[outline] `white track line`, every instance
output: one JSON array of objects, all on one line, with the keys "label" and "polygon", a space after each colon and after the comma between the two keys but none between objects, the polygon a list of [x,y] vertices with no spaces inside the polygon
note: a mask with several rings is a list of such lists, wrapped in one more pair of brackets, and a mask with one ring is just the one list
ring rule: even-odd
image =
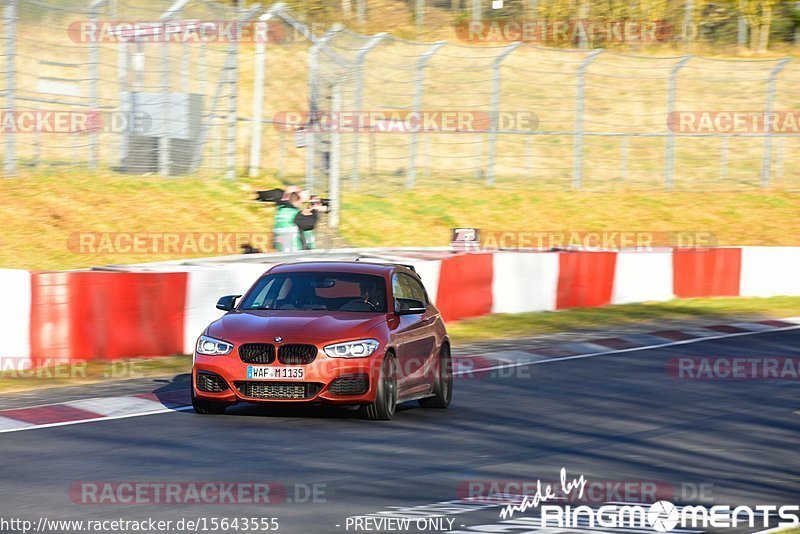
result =
[{"label": "white track line", "polygon": [[[168,413],[176,411],[188,411],[193,408],[190,406],[178,406],[180,407],[170,408],[165,407],[161,409],[137,413],[116,416],[106,417],[100,416],[96,418],[87,419],[43,424],[42,425],[26,426],[16,428],[0,430],[0,434],[30,430],[74,425],[104,421],[123,419]],[[24,422],[20,421],[20,424],[25,424]]]},{"label": "white track line", "polygon": [[[505,369],[590,358],[595,357],[608,356],[662,348],[743,336],[757,335],[799,329],[800,325],[774,328],[768,331],[758,331],[720,334],[712,336],[652,345],[569,356],[513,363],[454,372],[454,376],[464,375],[501,369]],[[192,406],[182,406],[174,408],[165,408],[143,412],[109,417],[100,417],[82,420],[53,423],[31,426],[25,426],[18,428],[0,429],[0,434],[74,425],[147,416],[168,413],[176,411],[190,411]]]},{"label": "white track line", "polygon": [[524,362],[473,369],[466,372],[461,371],[453,373],[455,376],[472,373],[483,372],[500,369],[505,369],[523,366],[534,365],[589,358],[593,357],[614,355],[639,351],[663,348],[673,346],[683,345],[735,337],[755,335],[799,329],[800,325],[794,325],[792,326],[775,328],[768,331],[761,331],[730,333],[685,340],[669,342],[664,344],[652,345],[584,354],[580,354],[572,356],[556,357],[544,360]]}]

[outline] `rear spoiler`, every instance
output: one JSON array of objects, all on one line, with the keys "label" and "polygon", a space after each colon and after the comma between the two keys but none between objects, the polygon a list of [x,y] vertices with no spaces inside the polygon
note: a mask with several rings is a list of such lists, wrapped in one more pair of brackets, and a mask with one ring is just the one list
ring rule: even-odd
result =
[{"label": "rear spoiler", "polygon": [[416,270],[414,266],[409,264],[402,264],[396,263],[395,265],[406,268],[416,273]]}]

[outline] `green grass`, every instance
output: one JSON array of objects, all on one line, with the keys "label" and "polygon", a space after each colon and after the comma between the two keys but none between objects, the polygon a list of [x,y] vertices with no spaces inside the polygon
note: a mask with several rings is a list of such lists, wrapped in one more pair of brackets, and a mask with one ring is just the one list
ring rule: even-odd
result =
[{"label": "green grass", "polygon": [[[452,227],[476,227],[489,231],[700,231],[713,233],[719,245],[800,245],[800,194],[770,190],[711,194],[621,191],[608,193],[541,190],[522,181],[492,188],[469,182],[439,177],[421,182],[418,188],[408,191],[398,184],[377,194],[376,188],[359,189],[345,188],[339,233],[345,243],[352,246],[444,246],[449,242]],[[273,212],[266,204],[254,202],[251,190],[279,185],[275,178],[225,180],[217,177],[164,179],[152,176],[91,175],[65,170],[32,174],[16,179],[0,180],[0,228],[0,267],[33,269],[64,269],[174,259],[170,254],[86,254],[68,248],[69,237],[80,232],[118,232],[141,233],[185,232],[271,232]]]},{"label": "green grass", "polygon": [[[627,192],[596,193],[567,191],[539,191],[527,186],[514,189],[457,186],[449,187],[427,186],[411,191],[399,190],[390,196],[352,195],[345,198],[341,232],[353,246],[369,246],[388,241],[395,245],[445,245],[454,226],[473,227],[495,231],[696,231],[713,233],[719,245],[800,245],[800,194],[765,191],[706,194],[699,193]],[[367,224],[380,219],[381,224]]]},{"label": "green grass", "polygon": [[118,360],[113,362],[95,361],[17,372],[6,369],[0,371],[0,392],[4,393],[54,387],[86,385],[111,380],[121,380],[169,376],[190,371],[191,365],[191,357],[182,355],[164,357]]},{"label": "green grass", "polygon": [[454,344],[495,339],[505,339],[589,329],[621,328],[641,324],[662,324],[667,321],[690,321],[706,318],[712,318],[721,320],[743,318],[774,318],[800,316],[800,297],[772,297],[768,298],[714,298],[678,300],[667,302],[620,305],[600,308],[580,308],[553,312],[510,314],[498,314],[451,323],[447,327]]},{"label": "green grass", "polygon": [[[3,206],[0,215],[0,266],[8,268],[39,269],[61,269],[80,268],[113,263],[132,263],[176,259],[170,254],[92,254],[73,251],[68,246],[69,237],[84,232],[162,233],[167,232],[272,232],[272,211],[263,204],[251,201],[250,183],[244,180],[230,181],[218,178],[164,178],[105,174],[91,176],[75,171],[61,170],[10,180],[0,180],[0,196]],[[276,184],[275,180],[260,180],[259,187],[268,188]]]}]

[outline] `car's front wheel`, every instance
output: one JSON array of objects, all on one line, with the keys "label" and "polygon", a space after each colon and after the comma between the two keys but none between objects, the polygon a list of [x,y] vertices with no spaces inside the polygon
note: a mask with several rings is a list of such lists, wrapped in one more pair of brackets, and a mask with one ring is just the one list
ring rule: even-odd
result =
[{"label": "car's front wheel", "polygon": [[397,401],[397,364],[396,359],[393,353],[389,352],[384,358],[381,368],[380,378],[378,382],[375,401],[364,408],[367,419],[372,420],[391,420],[395,412]]},{"label": "car's front wheel", "polygon": [[420,399],[419,403],[422,408],[434,408],[443,409],[448,407],[451,401],[452,395],[453,374],[452,369],[452,361],[449,347],[446,343],[441,349],[438,365],[437,375],[435,378],[433,390],[434,395],[426,398]]},{"label": "car's front wheel", "polygon": [[191,394],[192,405],[196,414],[206,415],[215,414],[223,414],[228,405],[227,403],[223,403],[201,399],[195,395],[194,378],[192,379]]}]

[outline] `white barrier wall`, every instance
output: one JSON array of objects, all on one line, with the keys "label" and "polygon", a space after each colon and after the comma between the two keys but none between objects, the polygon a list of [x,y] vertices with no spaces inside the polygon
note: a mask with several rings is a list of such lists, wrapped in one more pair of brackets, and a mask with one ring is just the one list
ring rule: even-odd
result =
[{"label": "white barrier wall", "polygon": [[[599,306],[692,297],[800,295],[800,247],[747,247],[718,249],[682,249],[658,251],[627,251],[611,254],[591,258],[591,252],[501,252],[466,255],[436,252],[425,257],[417,251],[404,258],[401,253],[364,256],[365,261],[390,261],[414,265],[431,297],[448,321],[494,313],[512,313],[549,311],[579,306]],[[80,306],[94,308],[85,302],[103,302],[121,288],[110,284],[104,273],[48,273],[31,275],[28,271],[0,269],[0,286],[7,304],[0,309],[0,363],[17,367],[38,363],[39,358],[109,357],[108,338],[114,324],[100,322],[103,328],[81,329]],[[160,346],[146,348],[141,357],[193,351],[195,340],[205,327],[223,314],[214,306],[222,295],[242,294],[275,263],[253,263],[254,258],[241,258],[249,261],[238,263],[192,261],[181,263],[131,265],[129,271],[185,272],[186,288],[182,288],[183,275],[163,287],[163,292],[184,296],[183,315],[171,323],[158,323],[163,337],[171,336],[169,351]],[[133,322],[130,329],[140,328],[145,336],[152,336],[153,324]],[[83,300],[74,306],[69,303],[73,290]],[[580,291],[592,292],[591,299],[582,299]],[[178,296],[168,298],[165,302],[177,305]],[[283,261],[275,255],[267,261]],[[152,292],[141,297],[152,299]]]},{"label": "white barrier wall", "polygon": [[673,287],[673,263],[671,251],[655,252],[639,252],[632,251],[617,253],[612,295],[612,304],[622,304],[652,301],[666,301],[674,298]]},{"label": "white barrier wall", "polygon": [[250,264],[244,263],[215,266],[181,267],[187,271],[186,309],[184,323],[184,353],[192,353],[197,338],[208,324],[222,316],[224,312],[216,309],[215,305],[219,298],[226,295],[238,294],[242,295],[271,266],[263,264]]},{"label": "white barrier wall", "polygon": [[532,253],[500,252],[493,255],[493,265],[492,290],[493,296],[492,313],[513,313],[556,310],[556,304],[559,270],[558,253]]},{"label": "white barrier wall", "polygon": [[30,332],[31,298],[31,274],[26,270],[0,269],[0,293],[3,297],[3,304],[0,308],[0,361],[3,369],[23,369],[30,366]]},{"label": "white barrier wall", "polygon": [[800,247],[742,247],[740,283],[740,295],[765,297],[774,296],[795,296],[800,295]]},{"label": "white barrier wall", "polygon": [[435,304],[437,301],[438,293],[439,277],[441,265],[441,260],[424,261],[416,260],[414,261],[406,261],[405,263],[413,266],[423,283],[430,299]]}]

